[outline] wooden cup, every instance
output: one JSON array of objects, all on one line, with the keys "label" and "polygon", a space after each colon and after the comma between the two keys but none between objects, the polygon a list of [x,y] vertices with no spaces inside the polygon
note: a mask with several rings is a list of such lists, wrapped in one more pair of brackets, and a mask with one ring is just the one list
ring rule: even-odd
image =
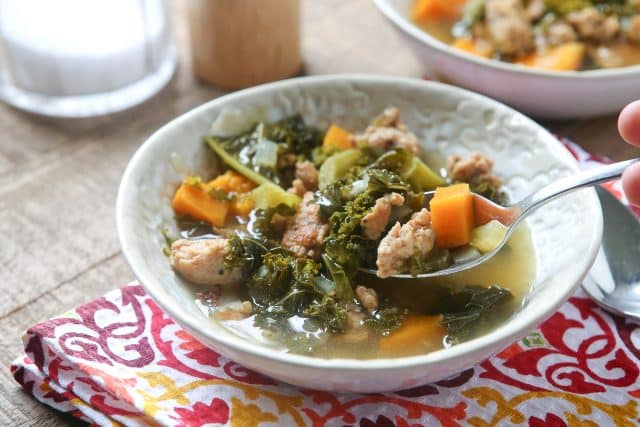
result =
[{"label": "wooden cup", "polygon": [[194,73],[199,80],[227,89],[237,89],[293,76],[300,71],[302,64],[300,44],[300,9],[299,0],[188,0],[188,15],[192,57]]}]

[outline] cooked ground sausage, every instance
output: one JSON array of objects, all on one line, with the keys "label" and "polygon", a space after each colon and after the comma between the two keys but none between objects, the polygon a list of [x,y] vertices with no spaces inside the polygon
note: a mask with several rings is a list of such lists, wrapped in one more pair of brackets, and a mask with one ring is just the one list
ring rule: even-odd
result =
[{"label": "cooked ground sausage", "polygon": [[492,170],[494,162],[490,159],[482,154],[477,152],[472,154],[466,159],[459,155],[451,155],[447,160],[447,170],[452,180],[470,183],[477,183],[486,182],[493,185],[499,186],[503,183],[499,178],[492,174]]},{"label": "cooked ground sausage", "polygon": [[391,193],[385,195],[377,200],[371,212],[364,216],[361,222],[364,237],[371,240],[376,240],[380,238],[386,227],[390,217],[392,206],[400,206],[404,204],[404,197],[398,193]]},{"label": "cooked ground sausage", "polygon": [[502,54],[515,56],[522,55],[530,50],[533,46],[533,30],[521,0],[487,0],[485,8],[486,24],[490,35],[496,49]]},{"label": "cooked ground sausage", "polygon": [[546,10],[546,5],[544,0],[530,0],[526,6],[526,10],[527,18],[531,21],[537,20],[542,17]]},{"label": "cooked ground sausage", "polygon": [[300,179],[305,187],[309,191],[313,191],[317,190],[318,186],[318,177],[319,173],[314,164],[307,160],[302,162],[296,163],[295,178]]},{"label": "cooked ground sausage", "polygon": [[364,322],[366,315],[360,311],[349,309],[347,313],[344,332],[338,336],[339,340],[345,343],[356,344],[368,341],[370,332]]},{"label": "cooked ground sausage", "polygon": [[577,35],[575,31],[572,26],[567,23],[563,21],[557,21],[550,25],[547,30],[547,40],[549,44],[554,45],[558,45],[575,41],[577,39]]},{"label": "cooked ground sausage", "polygon": [[314,258],[319,255],[323,242],[329,231],[329,226],[323,222],[320,216],[320,207],[313,200],[313,192],[306,192],[300,205],[298,212],[288,220],[286,229],[281,242],[283,247],[291,252],[298,257],[309,257]]},{"label": "cooked ground sausage", "polygon": [[627,32],[627,37],[636,43],[640,43],[640,15],[635,15],[630,18],[629,25]]},{"label": "cooked ground sausage", "polygon": [[399,110],[395,107],[389,107],[383,111],[363,133],[352,136],[352,139],[356,142],[363,142],[373,147],[388,149],[395,147],[402,148],[413,154],[418,153],[418,138],[400,121]]},{"label": "cooked ground sausage", "polygon": [[241,279],[241,273],[240,269],[229,270],[224,268],[224,259],[229,250],[228,243],[228,239],[220,238],[202,239],[195,240],[181,239],[177,240],[172,244],[171,249],[170,262],[174,270],[191,282],[202,285],[228,285],[238,283]]},{"label": "cooked ground sausage", "polygon": [[620,28],[618,20],[615,16],[607,16],[593,7],[589,7],[579,11],[573,12],[567,15],[567,19],[575,28],[582,38],[598,42],[605,42],[613,40],[618,35]]},{"label": "cooked ground sausage", "polygon": [[373,121],[373,125],[383,127],[391,127],[396,128],[402,125],[400,118],[400,110],[396,107],[386,107]]},{"label": "cooked ground sausage", "polygon": [[301,197],[308,191],[315,191],[318,187],[318,178],[319,174],[318,171],[313,163],[307,160],[307,161],[296,163],[295,178],[292,182],[292,186],[287,191]]},{"label": "cooked ground sausage", "polygon": [[363,307],[370,312],[374,311],[378,306],[378,298],[377,293],[374,289],[359,285],[356,287],[355,292],[357,298],[360,302]]},{"label": "cooked ground sausage", "polygon": [[429,211],[424,208],[421,211],[414,213],[409,221],[401,226],[399,222],[394,225],[386,236],[382,239],[378,248],[378,255],[376,263],[378,268],[378,277],[384,278],[402,272],[405,262],[418,253],[424,257],[433,249],[435,242],[435,234],[431,227],[431,217]]},{"label": "cooked ground sausage", "polygon": [[302,180],[297,178],[295,178],[292,182],[292,183],[291,187],[287,189],[287,192],[294,194],[302,198],[307,191],[307,190]]},{"label": "cooked ground sausage", "polygon": [[252,307],[251,302],[247,301],[243,301],[230,304],[223,307],[215,312],[215,317],[219,320],[225,321],[226,320],[240,320],[244,319],[248,317],[252,314]]}]

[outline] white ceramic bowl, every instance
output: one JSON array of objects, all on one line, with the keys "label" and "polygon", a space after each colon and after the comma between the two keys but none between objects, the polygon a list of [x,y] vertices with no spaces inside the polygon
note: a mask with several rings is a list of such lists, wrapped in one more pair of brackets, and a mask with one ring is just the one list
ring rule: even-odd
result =
[{"label": "white ceramic bowl", "polygon": [[378,9],[387,17],[408,41],[425,66],[428,75],[487,95],[504,102],[521,111],[540,118],[565,119],[601,115],[619,112],[624,105],[640,97],[640,65],[611,69],[604,69],[570,72],[550,72],[483,58],[469,54],[448,45],[431,36],[413,23],[409,18],[409,11],[414,0],[373,0]]},{"label": "white ceramic bowl", "polygon": [[335,121],[352,129],[363,128],[372,117],[388,105],[399,106],[404,121],[419,136],[425,149],[462,153],[480,150],[496,160],[496,173],[505,178],[508,190],[517,199],[555,178],[577,170],[576,162],[554,137],[528,118],[503,105],[482,96],[444,84],[401,78],[338,75],[295,79],[251,88],[211,101],[173,120],[154,133],[133,156],[122,179],[117,202],[118,233],[124,254],[139,280],[156,302],[176,321],[204,343],[226,356],[248,367],[286,382],[310,388],[339,391],[374,392],[407,388],[438,380],[470,367],[510,344],[548,317],[574,290],[590,267],[600,243],[603,222],[594,190],[585,190],[553,202],[530,220],[536,254],[537,272],[535,284],[520,310],[506,323],[486,335],[450,348],[423,355],[391,359],[360,360],[348,359],[322,359],[281,352],[238,337],[215,322],[205,319],[182,280],[173,273],[161,249],[164,244],[160,231],[162,227],[174,225],[170,204],[171,196],[181,178],[172,165],[171,159],[176,155],[193,170],[202,172],[216,162],[201,140],[221,111],[238,110],[247,114],[266,108],[269,120],[300,112],[309,124],[324,127]]}]

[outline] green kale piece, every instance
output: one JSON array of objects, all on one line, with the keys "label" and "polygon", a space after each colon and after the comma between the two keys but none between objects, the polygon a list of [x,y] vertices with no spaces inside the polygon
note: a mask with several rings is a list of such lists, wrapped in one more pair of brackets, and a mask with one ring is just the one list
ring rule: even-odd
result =
[{"label": "green kale piece", "polygon": [[304,310],[303,314],[308,317],[325,326],[326,329],[332,332],[341,332],[344,330],[347,314],[346,304],[340,301],[336,298],[324,295],[321,300],[309,306]]},{"label": "green kale piece", "polygon": [[165,241],[165,245],[162,249],[164,255],[166,256],[170,256],[171,252],[171,247],[174,241],[178,239],[172,238],[169,234],[169,230],[166,228],[162,228],[161,233]]},{"label": "green kale piece", "polygon": [[500,205],[505,206],[509,205],[509,198],[506,192],[503,191],[500,186],[493,185],[487,182],[479,182],[477,183],[470,183],[470,190],[473,192],[483,196],[492,201]]},{"label": "green kale piece", "polygon": [[545,0],[546,7],[561,16],[584,9],[588,7],[594,7],[600,11],[608,15],[628,16],[637,13],[639,8],[638,2],[634,0]]},{"label": "green kale piece", "polygon": [[321,214],[327,219],[335,212],[344,208],[345,203],[353,198],[352,190],[353,186],[356,181],[365,182],[360,179],[364,168],[360,166],[354,166],[342,177],[330,184],[324,189],[316,193],[315,200],[320,207]]},{"label": "green kale piece", "polygon": [[428,273],[446,268],[453,263],[450,251],[447,249],[439,248],[434,246],[434,248],[424,257],[418,252],[406,261],[400,271],[404,271],[414,276],[423,273]]},{"label": "green kale piece", "polygon": [[[327,212],[333,210],[329,217],[330,233],[325,242],[325,250],[323,258],[326,267],[339,289],[352,289],[351,283],[367,253],[371,246],[361,235],[361,221],[372,209],[377,199],[388,193],[395,192],[406,194],[410,193],[410,186],[397,174],[387,169],[379,169],[373,166],[365,168],[359,167],[351,168],[345,177],[328,186],[322,193],[322,197],[319,203]],[[358,191],[353,191],[354,187],[358,187]],[[351,294],[345,291],[345,296]]]},{"label": "green kale piece", "polygon": [[247,231],[252,238],[260,242],[265,246],[271,248],[279,245],[279,241],[281,237],[282,231],[273,223],[273,219],[276,214],[285,217],[295,215],[296,209],[282,203],[274,208],[262,209],[257,209],[252,211],[247,226]]},{"label": "green kale piece", "polygon": [[[351,274],[351,267],[350,263],[358,256],[360,248],[350,243],[338,242],[331,240],[331,254],[325,251],[322,255],[322,259],[324,263],[327,272],[335,286],[335,297],[340,300],[347,301],[353,299],[353,289],[351,283],[352,275],[346,272],[345,265]],[[345,264],[340,264],[340,261],[344,262]]]},{"label": "green kale piece", "polygon": [[312,127],[306,125],[303,118],[300,114],[297,114],[271,124],[265,125],[265,136],[270,140],[279,143],[286,144],[286,152],[293,153],[311,161],[314,149],[322,145],[324,136],[324,132]]},{"label": "green kale piece", "polygon": [[386,298],[379,306],[364,322],[367,326],[373,329],[378,335],[387,335],[400,326],[408,313],[408,310],[392,303]]},{"label": "green kale piece", "polygon": [[211,225],[201,220],[184,215],[178,215],[174,217],[177,226],[180,231],[180,234],[182,238],[190,239],[204,236],[217,235]]},{"label": "green kale piece", "polygon": [[[312,159],[314,150],[321,146],[324,133],[316,129],[306,125],[302,117],[298,114],[273,123],[260,122],[248,130],[238,135],[227,137],[207,137],[204,141],[228,164],[259,184],[269,180],[285,188],[289,187],[294,177],[296,161]],[[277,161],[267,164],[261,163],[261,157],[255,155],[267,145],[277,146]]]},{"label": "green kale piece", "polygon": [[512,293],[507,289],[494,285],[489,287],[477,286],[467,286],[457,292],[453,293],[447,304],[447,309],[443,314],[441,325],[447,329],[449,342],[455,344],[464,341],[470,337],[484,324],[496,319],[505,314],[505,308],[512,299]]},{"label": "green kale piece", "polygon": [[308,258],[297,258],[280,248],[276,248],[264,253],[262,257],[262,264],[247,281],[247,289],[255,312],[262,317],[271,318],[275,321],[295,315],[311,319],[326,328],[334,332],[343,331],[346,317],[346,301],[339,301],[332,287],[328,288],[322,284],[327,280],[320,275],[321,265]]},{"label": "green kale piece", "polygon": [[228,243],[229,251],[224,260],[224,269],[231,270],[235,268],[240,268],[245,278],[253,274],[260,264],[263,254],[267,252],[268,248],[263,245],[260,241],[241,235],[237,233],[233,233],[229,238]]},{"label": "green kale piece", "polygon": [[405,208],[395,220],[404,219],[414,211],[420,210],[423,203],[423,194],[413,192],[411,186],[400,174],[410,166],[414,156],[402,149],[395,149],[383,153],[367,166],[354,166],[341,178],[330,184],[316,195],[316,202],[321,206],[321,211],[328,219],[330,233],[325,242],[325,249],[323,259],[326,269],[339,289],[345,291],[345,295],[351,296],[353,294],[345,290],[352,289],[351,283],[361,265],[374,265],[377,241],[366,240],[362,235],[361,222],[374,206],[377,199],[393,192],[401,194],[405,197]]},{"label": "green kale piece", "polygon": [[565,15],[569,13],[583,9],[592,5],[592,2],[587,0],[545,0],[545,4],[547,8],[560,15]]}]

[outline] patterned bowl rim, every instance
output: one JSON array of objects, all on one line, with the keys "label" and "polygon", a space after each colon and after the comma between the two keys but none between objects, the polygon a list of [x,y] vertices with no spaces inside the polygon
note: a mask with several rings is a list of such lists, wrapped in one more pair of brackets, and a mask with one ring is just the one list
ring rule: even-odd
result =
[{"label": "patterned bowl rim", "polygon": [[[411,78],[353,74],[336,75],[302,77],[261,85],[222,96],[197,107],[175,118],[153,133],[134,154],[124,172],[117,195],[116,209],[117,231],[124,256],[143,287],[167,314],[185,328],[214,342],[238,352],[291,365],[316,369],[328,369],[336,371],[350,371],[371,372],[382,369],[403,369],[415,367],[430,367],[456,359],[475,358],[476,353],[486,354],[487,347],[494,353],[523,336],[556,311],[571,295],[586,275],[595,258],[601,242],[603,223],[601,215],[596,215],[592,223],[594,232],[588,248],[572,265],[566,281],[562,283],[554,283],[554,297],[543,304],[529,304],[520,315],[484,335],[451,347],[420,355],[392,358],[364,359],[334,358],[328,359],[282,352],[229,334],[218,336],[204,326],[201,315],[197,315],[176,302],[175,297],[165,291],[158,275],[144,266],[135,235],[132,222],[126,216],[133,208],[136,182],[148,167],[145,161],[148,153],[152,151],[154,145],[166,143],[162,135],[170,129],[183,126],[205,110],[223,106],[229,102],[248,97],[257,97],[263,94],[276,93],[280,90],[309,86],[342,83],[403,86],[418,91],[431,90],[476,101],[495,109],[517,117],[524,126],[531,127],[547,142],[555,157],[574,171],[578,171],[578,163],[556,138],[530,118],[497,101],[464,89],[440,83]],[[600,212],[598,199],[594,189],[585,190],[585,197],[590,197],[595,211]]]}]

